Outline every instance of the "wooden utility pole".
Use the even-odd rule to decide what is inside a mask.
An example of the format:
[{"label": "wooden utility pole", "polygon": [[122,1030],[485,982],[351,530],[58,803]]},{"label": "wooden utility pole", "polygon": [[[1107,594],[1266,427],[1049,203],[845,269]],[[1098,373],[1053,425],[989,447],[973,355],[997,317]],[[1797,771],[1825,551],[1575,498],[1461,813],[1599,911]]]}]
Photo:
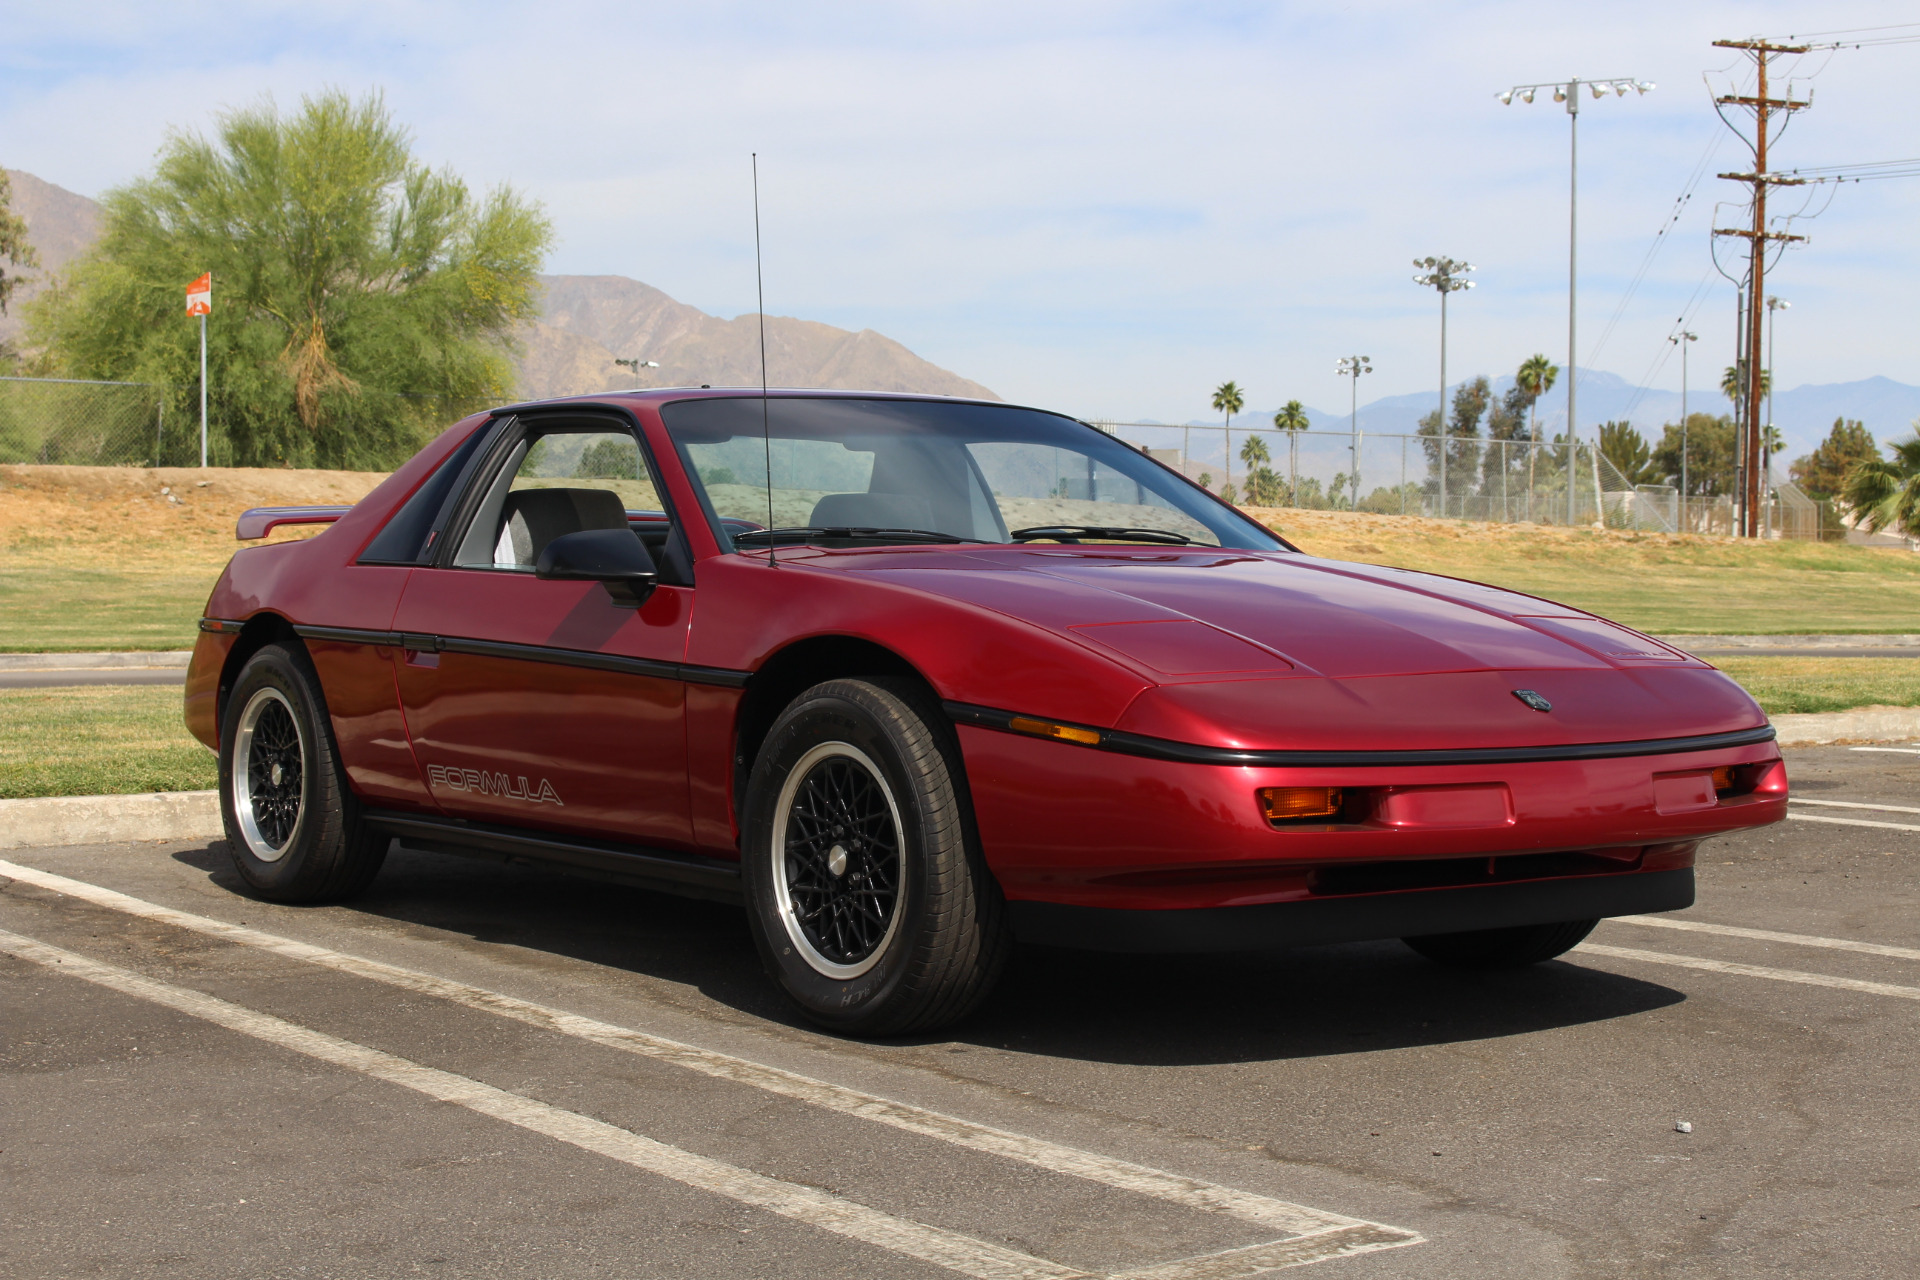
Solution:
[{"label": "wooden utility pole", "polygon": [[1760,468],[1762,385],[1768,374],[1762,364],[1761,312],[1764,305],[1765,255],[1769,242],[1797,241],[1806,238],[1768,231],[1766,210],[1768,187],[1804,185],[1804,180],[1772,173],[1768,171],[1768,142],[1770,115],[1804,109],[1810,103],[1768,96],[1769,60],[1780,54],[1804,54],[1810,46],[1781,44],[1758,39],[1714,41],[1715,47],[1738,49],[1753,59],[1757,72],[1755,96],[1728,95],[1716,98],[1717,105],[1748,108],[1755,114],[1752,173],[1722,173],[1719,177],[1752,185],[1751,228],[1714,229],[1713,234],[1742,237],[1749,240],[1750,270],[1744,304],[1741,365],[1745,383],[1742,410],[1739,488],[1740,536],[1759,536],[1759,517],[1764,501]]}]

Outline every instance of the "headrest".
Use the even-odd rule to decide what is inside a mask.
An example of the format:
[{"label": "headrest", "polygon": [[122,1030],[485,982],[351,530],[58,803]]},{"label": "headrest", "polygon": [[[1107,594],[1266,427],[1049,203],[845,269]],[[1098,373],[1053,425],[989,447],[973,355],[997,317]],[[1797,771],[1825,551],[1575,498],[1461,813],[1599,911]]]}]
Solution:
[{"label": "headrest", "polygon": [[809,521],[812,527],[855,527],[928,529],[932,518],[929,502],[921,495],[898,493],[842,493],[825,495],[816,503]]},{"label": "headrest", "polygon": [[503,510],[504,534],[511,539],[514,563],[533,564],[552,539],[570,533],[600,529],[628,529],[624,500],[614,491],[576,488],[534,488],[509,491]]}]

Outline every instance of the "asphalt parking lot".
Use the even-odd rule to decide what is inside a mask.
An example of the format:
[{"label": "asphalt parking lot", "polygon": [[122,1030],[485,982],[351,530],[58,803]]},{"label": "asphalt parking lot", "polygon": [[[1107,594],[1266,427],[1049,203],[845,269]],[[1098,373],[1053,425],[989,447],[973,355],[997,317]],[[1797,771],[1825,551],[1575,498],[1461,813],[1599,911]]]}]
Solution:
[{"label": "asphalt parking lot", "polygon": [[1448,973],[1389,943],[1174,961],[1026,950],[986,1010],[939,1040],[840,1042],[795,1024],[761,976],[739,911],[504,866],[399,850],[366,897],[346,907],[287,909],[239,897],[220,847],[144,844],[9,851],[0,867],[0,1275],[24,1277],[697,1276],[1128,1276],[1209,1280],[1301,1263],[1347,1277],[1884,1277],[1920,1274],[1920,1067],[1920,751],[1789,751],[1797,820],[1702,849],[1700,904],[1659,923],[1608,922],[1566,960],[1507,975]]}]

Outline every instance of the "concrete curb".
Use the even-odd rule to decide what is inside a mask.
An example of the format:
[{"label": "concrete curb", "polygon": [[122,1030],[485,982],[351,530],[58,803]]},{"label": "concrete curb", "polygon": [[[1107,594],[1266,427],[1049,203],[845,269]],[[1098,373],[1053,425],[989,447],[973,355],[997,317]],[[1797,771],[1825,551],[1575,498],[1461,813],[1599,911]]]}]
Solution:
[{"label": "concrete curb", "polygon": [[223,827],[217,791],[200,791],[130,795],[0,799],[0,849],[153,840],[191,840],[221,837]]},{"label": "concrete curb", "polygon": [[0,654],[0,672],[82,669],[93,670],[120,669],[187,668],[190,664],[192,650],[178,651],[62,653],[24,653]]},{"label": "concrete curb", "polygon": [[1691,634],[1655,636],[1661,641],[1689,652],[1697,648],[1714,650],[1749,649],[1761,652],[1771,649],[1920,649],[1920,635],[1904,634],[1807,634],[1785,635],[1714,635]]},{"label": "concrete curb", "polygon": [[1869,706],[1839,712],[1777,715],[1770,718],[1782,747],[1863,743],[1907,742],[1920,741],[1920,707]]}]

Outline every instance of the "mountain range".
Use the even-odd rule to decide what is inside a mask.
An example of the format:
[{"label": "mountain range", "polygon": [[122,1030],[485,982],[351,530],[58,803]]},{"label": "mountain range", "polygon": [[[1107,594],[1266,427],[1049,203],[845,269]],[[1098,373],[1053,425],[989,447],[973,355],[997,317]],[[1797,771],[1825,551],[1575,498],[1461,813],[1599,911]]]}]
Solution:
[{"label": "mountain range", "polygon": [[[723,319],[676,300],[652,286],[618,275],[541,275],[541,316],[517,331],[519,393],[529,398],[590,393],[635,386],[754,385],[759,381],[759,330],[755,314]],[[775,386],[852,388],[999,399],[985,387],[924,360],[896,341],[867,328],[856,332],[793,317],[766,318],[768,381]],[[1779,392],[1772,411],[1791,459],[1814,448],[1840,416],[1860,420],[1882,441],[1902,434],[1920,415],[1920,388],[1880,376],[1846,383],[1804,385]],[[10,170],[13,209],[24,218],[41,261],[0,320],[0,343],[18,340],[20,306],[98,236],[102,218],[98,203],[19,170]],[[1681,414],[1678,392],[1641,388],[1608,371],[1580,369],[1578,376],[1579,418],[1585,436],[1601,421],[1627,420],[1653,439]],[[1358,407],[1359,427],[1367,433],[1410,433],[1438,401],[1436,391],[1379,397]],[[1733,407],[1717,390],[1718,372],[1700,351],[1701,371],[1686,400],[1689,412],[1730,413]],[[1565,378],[1538,403],[1539,426],[1544,435],[1562,431],[1566,413]],[[1309,423],[1316,430],[1345,431],[1350,424],[1348,412],[1308,408]],[[1252,427],[1271,422],[1274,406],[1237,414],[1236,424]],[[635,371],[615,365],[616,358],[655,364]],[[1503,394],[1514,380],[1506,375],[1493,381],[1495,395]],[[1218,426],[1218,418],[1194,418],[1193,426]]]},{"label": "mountain range", "polygon": [[[677,301],[653,287],[623,276],[540,276],[541,316],[515,332],[520,395],[529,399],[637,387],[759,384],[759,317],[751,314],[724,320]],[[771,385],[801,388],[834,387],[999,399],[991,390],[922,359],[900,343],[870,329],[854,332],[818,322],[782,316],[766,317],[767,376]],[[0,320],[0,343],[16,341],[21,333],[20,306],[99,235],[102,214],[98,203],[19,170],[10,170],[13,210],[23,218],[40,261]],[[636,372],[615,365],[616,357],[656,364]]]}]

